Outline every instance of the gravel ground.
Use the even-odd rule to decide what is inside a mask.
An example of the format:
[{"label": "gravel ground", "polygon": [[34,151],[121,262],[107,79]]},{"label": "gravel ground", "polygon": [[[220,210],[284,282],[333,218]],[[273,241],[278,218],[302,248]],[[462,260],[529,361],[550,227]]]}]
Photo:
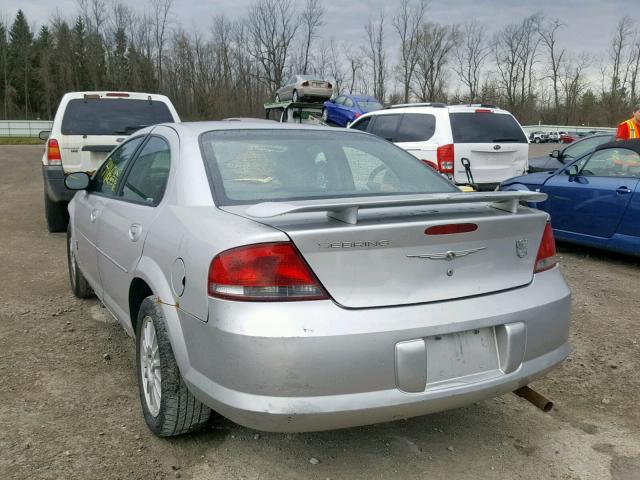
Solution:
[{"label": "gravel ground", "polygon": [[638,288],[640,284],[640,260],[561,244],[561,266],[574,292],[571,358],[532,386],[556,402],[556,409],[547,415],[511,394],[452,411],[386,424],[331,432],[300,434],[258,433],[219,418],[201,433],[170,440],[154,438],[143,422],[135,384],[133,342],[95,300],[77,300],[69,292],[64,235],[45,232],[39,159],[41,147],[0,146],[0,276],[2,283],[0,302],[0,479],[273,479],[528,479],[640,479],[640,335],[638,331]]}]

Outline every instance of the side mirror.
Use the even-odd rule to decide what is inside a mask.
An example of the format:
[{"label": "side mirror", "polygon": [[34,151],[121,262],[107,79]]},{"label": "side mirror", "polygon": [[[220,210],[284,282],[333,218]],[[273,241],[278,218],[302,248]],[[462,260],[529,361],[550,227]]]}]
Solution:
[{"label": "side mirror", "polygon": [[558,150],[554,150],[548,155],[552,158],[560,159],[560,151]]},{"label": "side mirror", "polygon": [[75,172],[66,176],[64,180],[65,187],[70,190],[74,190],[75,191],[80,190],[84,190],[88,188],[90,181],[89,175],[85,172]]},{"label": "side mirror", "polygon": [[570,177],[574,177],[578,175],[579,171],[578,166],[574,164],[575,165],[571,165],[566,171],[567,173]]},{"label": "side mirror", "polygon": [[51,131],[40,131],[38,135],[38,138],[43,141],[45,141],[49,138],[50,132]]}]

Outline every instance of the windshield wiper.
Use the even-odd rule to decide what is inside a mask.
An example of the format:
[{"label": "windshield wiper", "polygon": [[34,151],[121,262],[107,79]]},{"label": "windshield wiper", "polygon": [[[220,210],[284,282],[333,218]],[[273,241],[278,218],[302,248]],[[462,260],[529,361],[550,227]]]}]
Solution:
[{"label": "windshield wiper", "polygon": [[493,139],[494,144],[495,143],[502,142],[520,142],[521,140],[522,139],[511,137],[507,137],[503,138],[499,138]]},{"label": "windshield wiper", "polygon": [[123,128],[112,133],[119,134],[124,134],[135,131],[146,127],[149,125],[128,125]]}]

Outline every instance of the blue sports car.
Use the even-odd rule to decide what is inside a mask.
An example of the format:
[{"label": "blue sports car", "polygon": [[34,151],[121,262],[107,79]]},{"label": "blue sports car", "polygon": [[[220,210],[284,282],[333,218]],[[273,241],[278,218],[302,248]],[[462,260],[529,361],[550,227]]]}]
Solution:
[{"label": "blue sports car", "polygon": [[331,123],[345,127],[350,123],[363,114],[375,110],[383,109],[383,104],[373,97],[368,96],[350,95],[341,95],[333,99],[324,102],[324,107],[322,113],[322,118],[325,123]]},{"label": "blue sports car", "polygon": [[548,193],[548,200],[532,205],[549,213],[553,230],[557,239],[640,256],[640,140],[629,140],[607,143],[553,172],[541,172],[509,179],[501,184],[500,190],[530,190]]}]

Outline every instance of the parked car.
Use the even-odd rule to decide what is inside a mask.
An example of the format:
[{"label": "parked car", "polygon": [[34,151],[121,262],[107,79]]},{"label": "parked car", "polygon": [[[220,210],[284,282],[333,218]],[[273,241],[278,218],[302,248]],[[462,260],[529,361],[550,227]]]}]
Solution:
[{"label": "parked car", "polygon": [[531,132],[529,136],[529,141],[532,143],[545,143],[549,141],[550,140],[549,135],[548,133],[540,131],[536,131],[538,132]]},{"label": "parked car", "polygon": [[339,126],[345,127],[359,117],[365,113],[383,108],[383,104],[373,97],[368,96],[346,95],[341,95],[334,99],[331,99],[325,102],[322,112],[322,118],[325,123],[332,123]]},{"label": "parked car", "polygon": [[299,102],[308,99],[323,101],[329,98],[333,95],[333,86],[329,81],[321,79],[313,75],[294,75],[280,88],[276,91],[275,98],[275,102],[290,100],[294,102]]},{"label": "parked car", "polygon": [[630,140],[603,144],[552,173],[537,173],[508,180],[501,185],[501,190],[528,190],[548,193],[548,199],[535,206],[551,214],[551,222],[556,238],[568,241],[640,256],[640,141]]},{"label": "parked car", "polygon": [[559,141],[566,144],[571,143],[578,139],[580,137],[575,133],[571,134],[567,133],[561,135]]},{"label": "parked car", "polygon": [[64,187],[64,177],[70,173],[81,171],[93,173],[111,151],[131,134],[140,128],[159,123],[180,121],[178,114],[169,99],[163,95],[129,92],[70,92],[63,96],[58,107],[50,132],[41,132],[41,139],[47,139],[42,159],[45,213],[48,230],[53,233],[67,230],[68,215],[67,205],[74,194]]},{"label": "parked car", "polygon": [[94,292],[136,340],[138,381],[144,417],[152,432],[164,436],[186,433],[204,425],[212,409],[242,425],[269,431],[311,431],[353,426],[416,416],[473,403],[523,386],[561,362],[569,352],[570,292],[556,263],[554,242],[545,213],[519,205],[520,201],[543,200],[544,194],[533,192],[464,193],[400,148],[372,135],[326,127],[239,122],[204,122],[161,125],[141,130],[113,151],[91,179],[84,172],[66,176],[67,187],[78,190],[69,207],[71,218],[68,236],[69,271],[73,293],[82,298]]},{"label": "parked car", "polygon": [[533,173],[541,171],[554,171],[560,168],[567,163],[575,159],[593,151],[599,145],[613,141],[616,135],[610,134],[599,134],[586,137],[572,143],[561,150],[554,150],[546,156],[529,158],[529,172]]},{"label": "parked car", "polygon": [[566,135],[568,133],[564,131],[557,131],[553,132],[553,131],[547,133],[549,142],[553,142],[557,143],[559,142],[562,135]]},{"label": "parked car", "polygon": [[[517,121],[509,112],[490,105],[465,105],[449,106],[437,103],[398,105],[364,114],[351,124],[351,128],[372,133],[395,143],[434,168],[458,185],[474,184],[483,190],[494,190],[502,180],[527,172],[529,147],[526,135]],[[465,166],[468,159],[469,173]]]}]

